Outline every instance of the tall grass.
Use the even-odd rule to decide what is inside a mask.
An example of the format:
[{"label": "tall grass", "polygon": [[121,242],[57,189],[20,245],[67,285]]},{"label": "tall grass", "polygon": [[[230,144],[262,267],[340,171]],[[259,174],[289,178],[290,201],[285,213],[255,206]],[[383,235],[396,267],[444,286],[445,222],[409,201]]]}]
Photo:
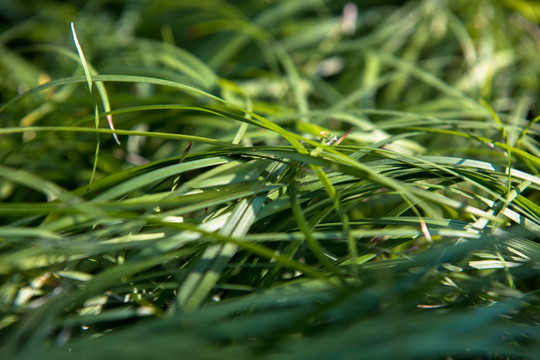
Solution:
[{"label": "tall grass", "polygon": [[92,1],[79,5],[56,2],[0,5],[4,19],[0,39],[0,162],[0,355],[10,359],[193,358],[245,359],[534,358],[539,352],[540,192],[537,100],[540,74],[540,8],[527,1],[385,1],[354,5],[339,1],[137,1],[127,2]]}]

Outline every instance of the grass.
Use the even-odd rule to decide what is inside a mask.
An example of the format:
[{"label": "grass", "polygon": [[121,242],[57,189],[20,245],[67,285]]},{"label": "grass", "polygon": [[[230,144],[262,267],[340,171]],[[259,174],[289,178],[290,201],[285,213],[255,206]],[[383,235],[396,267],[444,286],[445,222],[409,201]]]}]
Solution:
[{"label": "grass", "polygon": [[340,1],[155,1],[125,2],[42,2],[1,4],[0,79],[0,355],[12,359],[182,358],[313,359],[393,358],[428,359],[534,359],[540,351],[539,239],[540,229],[540,160],[537,98],[539,90],[540,8],[529,1],[381,1],[352,6]]}]

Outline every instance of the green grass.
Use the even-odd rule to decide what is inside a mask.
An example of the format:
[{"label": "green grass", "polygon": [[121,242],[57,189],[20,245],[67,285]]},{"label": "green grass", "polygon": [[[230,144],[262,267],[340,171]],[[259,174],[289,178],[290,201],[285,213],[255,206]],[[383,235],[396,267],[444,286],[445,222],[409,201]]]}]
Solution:
[{"label": "green grass", "polygon": [[4,2],[0,7],[0,228],[0,357],[14,359],[146,359],[150,358],[269,359],[534,359],[540,351],[540,190],[540,157],[537,97],[540,90],[540,8],[535,2],[442,0],[360,2],[357,18],[342,16],[345,1],[136,1],[126,2]]}]

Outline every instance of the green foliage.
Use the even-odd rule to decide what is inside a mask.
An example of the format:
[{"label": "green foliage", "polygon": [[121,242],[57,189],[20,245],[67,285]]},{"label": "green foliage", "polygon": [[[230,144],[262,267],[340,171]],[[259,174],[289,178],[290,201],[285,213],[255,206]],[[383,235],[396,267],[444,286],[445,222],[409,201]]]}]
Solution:
[{"label": "green foliage", "polygon": [[536,101],[540,89],[539,32],[540,8],[531,2],[443,0],[366,2],[356,6],[340,1],[136,1],[1,3],[0,44],[0,356],[12,359],[193,358],[245,359],[534,358],[540,351],[540,244],[539,116]]}]

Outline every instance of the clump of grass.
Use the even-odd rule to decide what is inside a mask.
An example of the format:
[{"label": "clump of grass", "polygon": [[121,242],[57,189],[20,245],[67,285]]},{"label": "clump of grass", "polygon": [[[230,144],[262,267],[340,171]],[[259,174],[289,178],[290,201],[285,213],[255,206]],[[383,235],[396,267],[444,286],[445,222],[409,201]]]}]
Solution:
[{"label": "clump of grass", "polygon": [[335,1],[244,2],[234,5],[216,0],[190,2],[92,2],[82,7],[53,2],[36,14],[36,3],[7,14],[0,42],[1,88],[0,171],[0,312],[0,351],[11,358],[124,357],[142,359],[180,354],[188,358],[273,358],[281,355],[291,359],[408,358],[533,358],[539,351],[538,236],[540,232],[538,124],[538,9],[521,2],[424,1],[399,4],[388,2],[362,6]]}]

